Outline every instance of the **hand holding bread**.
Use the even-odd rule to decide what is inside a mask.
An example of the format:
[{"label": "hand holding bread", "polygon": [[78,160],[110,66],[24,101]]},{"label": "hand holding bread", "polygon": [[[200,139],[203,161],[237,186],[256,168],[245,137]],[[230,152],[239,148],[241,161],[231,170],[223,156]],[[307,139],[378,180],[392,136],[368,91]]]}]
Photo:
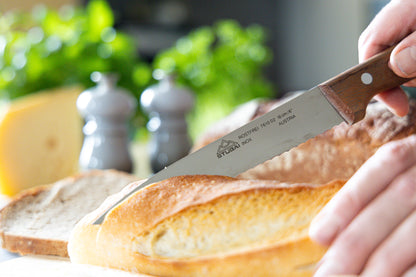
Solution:
[{"label": "hand holding bread", "polygon": [[413,267],[416,261],[416,242],[414,238],[414,232],[416,225],[416,136],[411,136],[402,140],[389,143],[379,149],[376,154],[369,159],[347,183],[344,187],[319,214],[311,226],[310,235],[314,240],[324,245],[331,246],[323,258],[322,263],[315,276],[327,276],[331,274],[360,274],[360,276],[400,276]]},{"label": "hand holding bread", "polygon": [[[416,226],[416,136],[412,136],[398,141],[389,143],[378,150],[356,173],[322,211],[311,225],[310,234],[314,240],[330,247],[322,260],[315,276],[325,276],[337,274],[360,274],[360,276],[416,276],[416,241],[414,237]],[[360,61],[364,61],[391,45],[397,44],[390,58],[390,66],[397,75],[409,78],[416,77],[416,2],[412,0],[393,0],[383,8],[360,37],[359,44]],[[408,99],[401,88],[397,88],[380,94],[376,97],[385,103],[397,114],[403,116],[408,112]],[[416,82],[412,80],[405,85],[415,86]]]}]

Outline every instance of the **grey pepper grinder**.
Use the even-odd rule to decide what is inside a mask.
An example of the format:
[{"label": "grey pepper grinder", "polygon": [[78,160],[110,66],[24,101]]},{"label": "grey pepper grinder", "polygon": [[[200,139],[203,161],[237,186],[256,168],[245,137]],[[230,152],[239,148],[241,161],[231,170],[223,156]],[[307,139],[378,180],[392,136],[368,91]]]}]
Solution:
[{"label": "grey pepper grinder", "polygon": [[132,172],[133,168],[133,163],[129,151],[128,126],[128,120],[133,114],[137,106],[137,102],[127,91],[116,87],[117,77],[113,74],[103,74],[95,72],[91,75],[91,79],[98,85],[81,93],[77,100],[77,109],[84,118],[86,123],[83,130],[85,136],[79,159],[79,164],[82,170],[97,169],[115,169],[127,172]]},{"label": "grey pepper grinder", "polygon": [[160,72],[154,78],[159,79],[159,83],[148,88],[142,93],[140,100],[143,110],[149,114],[149,120],[147,127],[152,134],[149,146],[149,152],[152,172],[157,172],[179,159],[187,155],[191,147],[191,141],[189,137],[186,119],[187,113],[193,108],[194,102],[193,94],[186,89],[175,86],[174,78],[169,75],[160,74]]}]

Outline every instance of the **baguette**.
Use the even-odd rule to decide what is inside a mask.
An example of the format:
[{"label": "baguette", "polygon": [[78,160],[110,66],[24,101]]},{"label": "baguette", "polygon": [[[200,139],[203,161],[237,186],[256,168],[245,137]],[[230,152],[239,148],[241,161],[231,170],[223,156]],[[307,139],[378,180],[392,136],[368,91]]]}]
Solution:
[{"label": "baguette", "polygon": [[133,183],[129,187],[105,201],[102,206],[82,219],[76,226],[71,235],[68,246],[69,255],[72,262],[95,265],[161,276],[311,276],[315,263],[321,258],[326,249],[313,243],[308,237],[308,228],[311,221],[318,212],[343,185],[344,181],[335,181],[326,185],[316,186],[305,184],[288,184],[272,181],[241,180],[223,176],[194,175],[175,177],[151,185],[135,193],[111,211],[101,225],[91,224],[103,211],[137,184]]},{"label": "baguette", "polygon": [[2,248],[22,254],[53,255],[67,257],[67,245],[70,232],[77,222],[85,215],[94,210],[110,195],[118,192],[129,183],[139,180],[135,176],[113,170],[95,170],[82,173],[75,176],[66,178],[50,185],[36,187],[22,192],[0,211],[0,243]]}]

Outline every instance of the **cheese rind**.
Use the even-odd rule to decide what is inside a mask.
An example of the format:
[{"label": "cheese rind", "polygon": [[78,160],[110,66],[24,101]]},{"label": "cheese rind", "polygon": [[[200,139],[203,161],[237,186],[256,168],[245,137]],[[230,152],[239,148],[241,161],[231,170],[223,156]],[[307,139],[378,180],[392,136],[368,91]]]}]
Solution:
[{"label": "cheese rind", "polygon": [[81,89],[77,88],[67,88],[45,92],[42,92],[23,97],[13,101],[3,108],[0,118],[0,192],[7,195],[13,195],[24,189],[42,184],[50,183],[77,172],[79,155],[82,144],[82,120],[76,108],[76,101]]}]

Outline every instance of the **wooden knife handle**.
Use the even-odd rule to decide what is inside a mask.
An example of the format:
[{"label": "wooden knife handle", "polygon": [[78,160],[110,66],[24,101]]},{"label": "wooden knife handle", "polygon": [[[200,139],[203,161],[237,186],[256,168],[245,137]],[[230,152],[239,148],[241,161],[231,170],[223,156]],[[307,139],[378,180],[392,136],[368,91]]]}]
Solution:
[{"label": "wooden knife handle", "polygon": [[319,85],[318,86],[326,97],[331,103],[340,113],[349,124],[357,122],[364,118],[367,106],[373,97],[380,92],[399,86],[412,79],[403,78],[396,75],[389,67],[389,63],[390,55],[394,47],[391,47],[386,50],[378,54],[366,61],[351,68],[337,76]]}]

